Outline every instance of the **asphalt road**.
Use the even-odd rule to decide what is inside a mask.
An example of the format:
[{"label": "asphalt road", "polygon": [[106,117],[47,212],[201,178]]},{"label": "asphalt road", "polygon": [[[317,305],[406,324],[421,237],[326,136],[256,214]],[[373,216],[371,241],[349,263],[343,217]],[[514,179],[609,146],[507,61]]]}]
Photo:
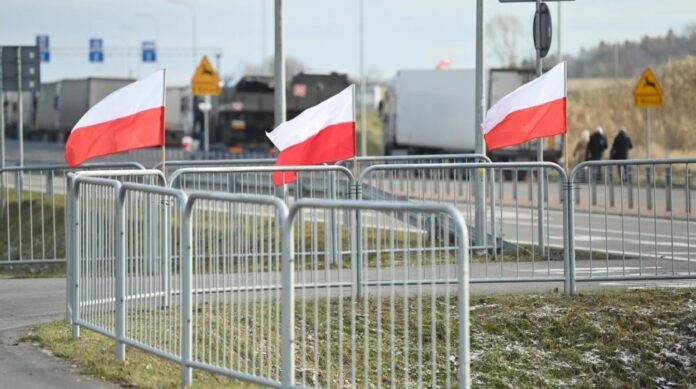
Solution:
[{"label": "asphalt road", "polygon": [[65,283],[64,279],[26,279],[10,280],[2,279],[0,285],[0,387],[7,388],[63,388],[67,389],[98,388],[117,388],[118,386],[81,375],[75,366],[45,350],[41,350],[37,345],[19,341],[30,329],[33,325],[62,318],[64,313],[64,296]]}]

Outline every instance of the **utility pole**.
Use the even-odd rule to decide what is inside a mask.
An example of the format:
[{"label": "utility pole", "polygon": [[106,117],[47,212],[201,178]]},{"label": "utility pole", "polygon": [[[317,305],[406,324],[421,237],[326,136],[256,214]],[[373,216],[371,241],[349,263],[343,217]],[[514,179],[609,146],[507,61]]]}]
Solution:
[{"label": "utility pole", "polygon": [[[477,0],[476,19],[476,52],[475,95],[475,152],[479,154],[485,154],[485,149],[482,124],[484,119],[485,100],[484,82],[484,0]],[[474,193],[475,199],[474,239],[475,245],[482,247],[486,247],[485,205],[485,170],[477,170],[475,177]]]},{"label": "utility pole", "polygon": [[[537,180],[538,182],[538,199],[539,203],[538,208],[538,231],[539,247],[541,255],[544,256],[544,227],[543,223],[544,205],[544,169],[539,167]],[[541,76],[543,72],[542,63],[541,48],[536,49],[536,73],[537,77]],[[544,139],[537,139],[537,159],[539,163],[544,161]],[[541,0],[536,0],[536,13],[539,14],[541,10]],[[541,30],[541,23],[537,23],[534,28]],[[539,37],[541,37],[541,31],[536,31]]]},{"label": "utility pole", "polygon": [[361,156],[367,156],[367,132],[366,109],[366,82],[364,64],[364,0],[359,0],[359,51],[360,73],[361,95],[361,106],[360,104],[361,121],[360,125],[361,129]]},{"label": "utility pole", "polygon": [[286,87],[285,76],[285,58],[283,40],[283,17],[282,0],[275,0],[275,37],[274,78],[275,87],[274,88],[274,114],[275,126],[277,126],[286,120],[286,98],[285,91]]}]

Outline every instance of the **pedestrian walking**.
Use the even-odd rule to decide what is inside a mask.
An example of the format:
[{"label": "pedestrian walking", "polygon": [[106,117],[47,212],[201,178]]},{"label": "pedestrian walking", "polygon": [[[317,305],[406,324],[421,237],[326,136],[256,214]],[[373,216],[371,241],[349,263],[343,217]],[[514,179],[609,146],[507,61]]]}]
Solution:
[{"label": "pedestrian walking", "polygon": [[[590,138],[587,146],[586,155],[586,160],[591,161],[599,161],[603,159],[603,155],[604,151],[608,148],[606,137],[604,136],[602,127],[598,126],[595,131]],[[602,176],[600,167],[593,167],[591,171],[594,173],[592,175],[595,181],[601,180]]]},{"label": "pedestrian walking", "polygon": [[598,126],[595,130],[594,134],[590,138],[587,146],[586,155],[586,160],[596,161],[597,160],[602,160],[604,151],[608,148],[606,137],[604,136],[602,127]]},{"label": "pedestrian walking", "polygon": [[[612,145],[610,152],[610,158],[613,160],[624,160],[628,159],[629,150],[633,147],[631,139],[627,134],[624,128],[622,126],[614,139]],[[625,180],[628,166],[618,166],[617,168],[619,176],[621,177],[623,182]],[[622,170],[624,174],[622,177]]]},{"label": "pedestrian walking", "polygon": [[633,147],[631,139],[626,133],[625,128],[621,128],[613,141],[611,150],[610,151],[610,158],[613,160],[624,160],[628,159],[629,150]]}]

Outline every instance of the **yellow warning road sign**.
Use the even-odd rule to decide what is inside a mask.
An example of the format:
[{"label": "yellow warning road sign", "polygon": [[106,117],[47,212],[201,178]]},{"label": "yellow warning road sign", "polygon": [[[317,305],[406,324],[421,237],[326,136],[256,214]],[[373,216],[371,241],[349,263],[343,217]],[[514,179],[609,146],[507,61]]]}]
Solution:
[{"label": "yellow warning road sign", "polygon": [[663,98],[664,92],[655,75],[650,68],[646,68],[634,90],[634,103],[636,107],[642,108],[663,107]]},{"label": "yellow warning road sign", "polygon": [[217,73],[206,56],[204,56],[197,68],[191,80],[192,92],[194,96],[203,96],[207,95],[216,96],[220,95],[221,91],[220,84],[220,79]]}]

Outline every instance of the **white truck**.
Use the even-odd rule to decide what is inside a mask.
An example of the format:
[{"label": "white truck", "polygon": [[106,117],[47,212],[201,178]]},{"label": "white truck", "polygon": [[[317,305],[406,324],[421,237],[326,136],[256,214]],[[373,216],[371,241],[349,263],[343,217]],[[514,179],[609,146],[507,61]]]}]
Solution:
[{"label": "white truck", "polygon": [[[450,70],[400,70],[390,84],[388,94],[381,106],[385,154],[390,155],[454,153],[471,153],[475,151],[475,71],[471,69],[454,69]],[[488,78],[488,108],[502,97],[533,78],[534,74],[532,70],[522,69],[491,69]],[[492,159],[500,161],[532,160],[536,158],[536,142],[495,151],[488,154]],[[560,156],[560,139],[551,138],[546,141],[545,160],[557,160]]]}]

